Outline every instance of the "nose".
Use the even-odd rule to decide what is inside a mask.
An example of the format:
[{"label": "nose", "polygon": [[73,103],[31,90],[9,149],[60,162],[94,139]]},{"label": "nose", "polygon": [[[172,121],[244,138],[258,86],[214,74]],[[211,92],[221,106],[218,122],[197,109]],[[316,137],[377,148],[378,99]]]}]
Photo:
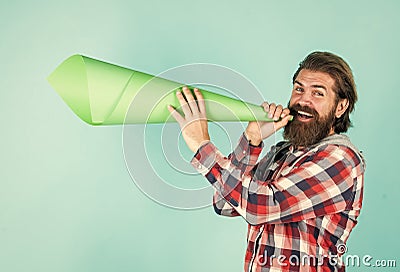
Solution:
[{"label": "nose", "polygon": [[311,99],[312,97],[310,92],[304,91],[306,92],[303,92],[298,102],[301,106],[310,106],[311,104]]}]

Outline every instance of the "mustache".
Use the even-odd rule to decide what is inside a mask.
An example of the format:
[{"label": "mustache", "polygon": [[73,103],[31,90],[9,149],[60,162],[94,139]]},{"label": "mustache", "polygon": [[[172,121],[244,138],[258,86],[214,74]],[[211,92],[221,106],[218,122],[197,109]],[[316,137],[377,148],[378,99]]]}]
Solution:
[{"label": "mustache", "polygon": [[288,108],[290,111],[290,115],[291,115],[295,117],[296,116],[298,111],[303,111],[312,114],[315,119],[319,119],[319,115],[317,111],[316,110],[311,108],[307,106],[301,106],[300,104],[296,104],[292,106],[289,106]]}]

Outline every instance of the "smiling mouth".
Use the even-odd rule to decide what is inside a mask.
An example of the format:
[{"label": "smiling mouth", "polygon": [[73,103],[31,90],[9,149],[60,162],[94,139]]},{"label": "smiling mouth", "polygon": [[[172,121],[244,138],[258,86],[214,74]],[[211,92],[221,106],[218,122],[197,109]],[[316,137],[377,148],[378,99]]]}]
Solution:
[{"label": "smiling mouth", "polygon": [[302,111],[297,111],[297,115],[300,119],[305,120],[307,120],[313,118],[313,115],[309,113]]}]

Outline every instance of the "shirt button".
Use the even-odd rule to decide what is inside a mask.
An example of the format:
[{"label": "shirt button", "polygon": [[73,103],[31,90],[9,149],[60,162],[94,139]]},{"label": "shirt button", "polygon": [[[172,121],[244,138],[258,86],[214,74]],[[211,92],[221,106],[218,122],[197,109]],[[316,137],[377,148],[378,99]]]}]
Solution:
[{"label": "shirt button", "polygon": [[202,169],[202,165],[198,165],[198,169]]},{"label": "shirt button", "polygon": [[244,151],[241,153],[246,154],[246,150],[242,150]]}]

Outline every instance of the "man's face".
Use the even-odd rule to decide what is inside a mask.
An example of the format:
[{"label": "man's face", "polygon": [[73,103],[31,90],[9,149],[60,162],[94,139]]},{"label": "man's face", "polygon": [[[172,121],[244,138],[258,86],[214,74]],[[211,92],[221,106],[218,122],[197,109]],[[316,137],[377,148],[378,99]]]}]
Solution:
[{"label": "man's face", "polygon": [[308,146],[314,144],[334,132],[333,127],[337,105],[336,94],[333,89],[335,82],[333,78],[326,73],[302,69],[295,80],[291,97],[289,104],[289,108],[294,118],[284,129],[284,138],[288,140],[296,146]]}]

